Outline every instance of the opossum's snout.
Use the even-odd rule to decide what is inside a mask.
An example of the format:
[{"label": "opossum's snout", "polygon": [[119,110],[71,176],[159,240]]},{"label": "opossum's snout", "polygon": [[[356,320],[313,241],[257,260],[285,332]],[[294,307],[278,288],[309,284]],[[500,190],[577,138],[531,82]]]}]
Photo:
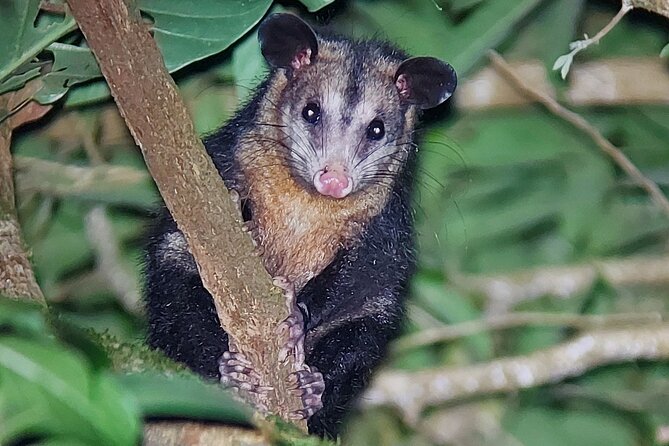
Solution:
[{"label": "opossum's snout", "polygon": [[334,164],[335,165],[330,165],[316,172],[313,179],[313,184],[317,191],[322,195],[340,199],[349,195],[353,189],[353,180],[344,167],[340,165]]}]

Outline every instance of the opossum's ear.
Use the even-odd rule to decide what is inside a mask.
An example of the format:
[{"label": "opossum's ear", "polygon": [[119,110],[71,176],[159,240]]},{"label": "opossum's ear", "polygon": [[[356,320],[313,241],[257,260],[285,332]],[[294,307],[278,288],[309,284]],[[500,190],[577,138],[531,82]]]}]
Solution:
[{"label": "opossum's ear", "polygon": [[316,35],[310,26],[295,15],[283,13],[277,13],[271,15],[263,21],[259,28],[258,36],[263,56],[271,66],[278,68],[291,68],[297,70],[313,61],[318,52],[318,45]]},{"label": "opossum's ear", "polygon": [[401,98],[424,109],[435,107],[448,99],[456,89],[457,81],[456,73],[451,65],[433,57],[416,57],[405,60],[399,67],[395,75],[395,83]]}]

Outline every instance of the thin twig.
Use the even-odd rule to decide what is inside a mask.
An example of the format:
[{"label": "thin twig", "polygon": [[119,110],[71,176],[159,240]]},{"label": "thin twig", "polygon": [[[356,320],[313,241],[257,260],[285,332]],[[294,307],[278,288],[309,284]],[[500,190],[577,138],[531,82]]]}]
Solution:
[{"label": "thin twig", "polygon": [[629,0],[622,0],[621,8],[609,23],[592,38],[588,38],[587,33],[584,40],[579,40],[569,43],[570,52],[557,58],[552,69],[556,70],[560,70],[562,78],[565,79],[576,55],[583,50],[594,44],[598,44],[601,39],[612,30],[629,11],[633,9],[633,7]]},{"label": "thin twig", "polygon": [[[609,105],[650,104],[669,104],[669,73],[663,60],[655,56],[646,57],[618,57],[607,59],[599,59],[579,64],[571,68],[569,86],[564,92],[564,104],[571,107]],[[497,108],[520,107],[534,102],[531,98],[521,93],[491,66],[486,66],[466,79],[458,85],[457,106],[458,110],[487,110]],[[550,83],[544,62],[536,59],[509,61],[513,69],[528,85],[550,97],[556,97],[555,89]]]},{"label": "thin twig", "polygon": [[123,261],[119,248],[119,243],[115,235],[104,206],[94,206],[87,214],[85,220],[85,228],[87,237],[95,253],[97,267],[123,307],[132,314],[138,315],[142,313],[142,307],[140,299],[139,285]]},{"label": "thin twig", "polygon": [[65,197],[89,194],[91,195],[122,191],[136,186],[150,179],[149,175],[144,171],[134,167],[104,164],[93,166],[67,164],[31,157],[18,156],[14,158],[17,192],[24,193],[38,192],[48,196]]},{"label": "thin twig", "polygon": [[527,85],[514,71],[504,59],[497,52],[490,50],[489,56],[493,65],[510,81],[521,91],[542,104],[550,111],[578,128],[591,137],[604,153],[608,155],[637,183],[648,192],[655,203],[669,216],[669,201],[662,192],[658,185],[645,176],[621,151],[612,144],[593,126],[582,117],[560,105],[556,100],[549,97]]},{"label": "thin twig", "polygon": [[581,50],[593,44],[598,44],[600,40],[612,30],[620,21],[627,13],[633,9],[633,5],[627,0],[623,0],[621,6],[620,10],[618,12],[605,27],[600,30],[594,37],[579,41]]},{"label": "thin twig", "polygon": [[379,374],[361,402],[365,406],[388,406],[397,409],[409,424],[415,424],[422,411],[429,407],[475,396],[505,392],[510,392],[556,382],[581,375],[594,368],[610,364],[641,360],[669,360],[669,324],[660,324],[649,327],[600,331],[583,334],[565,343],[527,355],[497,359],[485,363],[462,367],[445,367],[414,372],[400,371],[386,371]]},{"label": "thin twig", "polygon": [[181,445],[202,446],[251,445],[258,446],[269,445],[270,441],[261,433],[257,431],[239,427],[220,424],[189,421],[153,421],[145,424],[143,446],[174,446]]},{"label": "thin twig", "polygon": [[664,256],[637,256],[619,259],[592,260],[583,264],[556,266],[544,266],[506,274],[482,275],[463,274],[458,271],[449,271],[449,276],[456,287],[469,293],[480,294],[486,298],[486,314],[498,314],[507,312],[517,304],[549,296],[565,299],[587,292],[599,279],[614,287],[626,287],[638,285],[647,286],[665,286],[669,284],[669,256]]},{"label": "thin twig", "polygon": [[601,315],[557,314],[534,312],[520,312],[507,314],[495,315],[482,319],[428,329],[401,338],[393,344],[393,351],[396,353],[440,342],[444,342],[453,340],[487,331],[505,329],[526,326],[562,326],[580,329],[611,328],[615,326],[643,326],[649,324],[656,324],[667,320],[666,316],[656,312],[646,313],[628,313]]}]

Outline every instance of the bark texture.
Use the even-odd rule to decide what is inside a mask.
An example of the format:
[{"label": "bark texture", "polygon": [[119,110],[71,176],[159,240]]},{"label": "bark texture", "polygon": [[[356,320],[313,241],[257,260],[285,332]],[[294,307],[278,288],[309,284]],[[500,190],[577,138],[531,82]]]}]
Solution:
[{"label": "bark texture", "polygon": [[260,396],[253,401],[265,405],[274,413],[284,418],[301,405],[299,397],[288,389],[287,377],[292,370],[292,363],[279,364],[278,353],[283,340],[275,334],[275,328],[288,315],[282,293],[273,287],[269,276],[254,249],[250,237],[242,231],[241,218],[212,162],[195,131],[186,107],[165,67],[160,53],[137,9],[122,0],[68,0],[68,4],[79,26],[98,61],[120,111],[143,154],[147,165],[169,210],[183,233],[197,262],[204,285],[214,297],[218,315],[225,330],[230,334],[239,350],[251,360],[262,377],[262,383],[275,388],[264,397]]},{"label": "bark texture", "polygon": [[571,377],[579,376],[594,368],[605,365],[638,360],[669,360],[669,324],[656,324],[641,328],[599,331],[585,333],[565,343],[526,355],[498,359],[485,363],[461,367],[446,367],[410,372],[397,370],[384,372],[377,376],[362,402],[364,406],[387,406],[395,408],[409,424],[415,424],[425,408],[481,395],[515,391],[561,381]]},{"label": "bark texture", "polygon": [[143,446],[263,446],[267,446],[271,443],[259,432],[232,426],[226,426],[195,422],[151,422],[145,425]]},{"label": "bark texture", "polygon": [[13,129],[24,123],[40,117],[50,109],[42,106],[36,107],[32,105],[20,108],[24,97],[29,97],[37,84],[33,83],[27,85],[24,89],[0,96],[0,116],[16,111],[17,107],[22,109],[0,123],[0,295],[17,299],[23,299],[45,303],[43,295],[37,283],[29,260],[23,242],[15,208],[12,159],[10,149],[12,133]]}]

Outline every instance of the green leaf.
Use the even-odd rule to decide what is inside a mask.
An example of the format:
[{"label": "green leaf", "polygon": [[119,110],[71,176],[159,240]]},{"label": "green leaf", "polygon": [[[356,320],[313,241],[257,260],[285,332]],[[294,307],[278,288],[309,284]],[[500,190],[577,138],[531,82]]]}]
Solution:
[{"label": "green leaf", "polygon": [[505,58],[510,59],[519,59],[526,60],[536,58],[541,59],[546,66],[550,66],[556,58],[562,54],[576,35],[585,3],[585,0],[558,0],[551,2],[546,2],[533,14],[525,27],[521,30],[520,34],[511,44],[511,48],[505,51]]},{"label": "green leaf", "polygon": [[559,227],[570,240],[588,240],[589,234],[598,232],[601,228],[601,221],[606,218],[605,213],[604,198],[614,184],[615,180],[615,173],[613,168],[600,154],[590,150],[584,150],[579,153],[575,153],[564,160],[564,169],[568,172],[562,193],[569,199],[556,201],[562,216]]},{"label": "green leaf", "polygon": [[[174,72],[194,62],[225,50],[242,37],[261,20],[271,5],[271,0],[232,0],[223,2],[216,0],[140,0],[139,5],[141,11],[151,16],[154,21],[153,27],[154,37],[163,55],[165,64],[170,72]],[[67,107],[76,107],[94,103],[109,97],[110,92],[104,80],[100,80],[76,87],[70,92],[66,101]]]},{"label": "green leaf", "polygon": [[669,58],[669,44],[668,44],[664,46],[660,53],[660,57],[667,58]]},{"label": "green leaf", "polygon": [[59,43],[53,43],[46,49],[53,54],[54,62],[50,72],[45,75],[43,81],[45,86],[35,95],[35,99],[42,104],[50,104],[56,101],[66,94],[69,88],[76,84],[101,76],[98,64],[90,50],[76,46]]},{"label": "green leaf", "polygon": [[227,48],[259,22],[271,5],[271,0],[228,0],[224,2],[217,0],[141,0],[139,4],[141,10],[154,20],[153,29],[154,37],[163,55],[166,66],[171,73],[193,62],[222,51]]},{"label": "green leaf", "polygon": [[541,0],[496,0],[484,3],[474,10],[463,23],[453,29],[450,37],[440,53],[435,53],[451,63],[460,76],[466,75],[480,60],[485,55],[487,50],[494,47],[511,35],[516,32],[520,22],[541,3]]},{"label": "green leaf", "polygon": [[5,333],[9,332],[26,336],[37,336],[46,332],[46,328],[43,311],[44,307],[37,304],[10,299],[0,296],[0,333]]},{"label": "green leaf", "polygon": [[555,71],[560,71],[560,75],[563,80],[566,79],[572,63],[575,53],[569,53],[560,56],[556,59],[553,65],[552,69]]},{"label": "green leaf", "polygon": [[219,385],[205,383],[200,379],[193,376],[180,375],[168,377],[164,375],[152,373],[121,375],[117,377],[119,384],[134,397],[144,417],[184,417],[222,421],[238,424],[250,424],[252,410],[237,401]]},{"label": "green leaf", "polygon": [[631,424],[622,417],[610,415],[593,411],[577,410],[561,410],[538,407],[530,407],[511,414],[507,419],[505,423],[510,433],[520,444],[550,446],[626,446],[638,443],[636,436]]},{"label": "green leaf", "polygon": [[40,0],[3,0],[0,4],[0,15],[3,23],[0,29],[0,82],[4,82],[10,75],[22,65],[30,61],[47,46],[77,27],[74,20],[70,15],[63,17],[57,15],[44,13],[40,14]]},{"label": "green leaf", "polygon": [[456,13],[462,13],[467,10],[478,5],[485,0],[451,0],[448,2],[450,8]]},{"label": "green leaf", "polygon": [[308,11],[313,12],[314,12],[334,2],[334,0],[300,0],[301,3],[307,7]]},{"label": "green leaf", "polygon": [[[630,245],[650,236],[657,237],[667,222],[653,216],[646,197],[622,206],[617,198],[611,198],[619,182],[611,161],[600,153],[588,138],[543,111],[530,109],[471,114],[452,125],[432,128],[422,144],[417,194],[418,204],[424,211],[418,214],[421,262],[435,268],[443,268],[443,264],[455,264],[471,272],[511,270],[536,264],[558,264],[582,259],[592,255],[612,254],[625,243]],[[608,133],[612,132],[639,143],[638,153],[633,153],[635,162],[656,167],[666,164],[666,130],[658,128],[649,133],[648,119],[637,110],[633,113],[621,113],[618,120],[596,118],[600,113],[586,116]],[[656,112],[651,117],[659,123],[666,121],[664,114]],[[435,182],[445,184],[441,191],[433,186]],[[606,224],[613,219],[617,224]],[[457,158],[461,153],[464,161]]]},{"label": "green leaf", "polygon": [[[471,300],[447,287],[442,277],[431,277],[426,274],[420,274],[412,280],[412,294],[414,301],[428,312],[446,324],[462,322],[480,318],[481,314],[472,304]],[[479,360],[489,358],[492,352],[492,340],[489,334],[483,333],[466,338],[464,342],[474,352],[474,356]]]},{"label": "green leaf", "polygon": [[237,94],[240,103],[244,103],[253,92],[255,88],[262,80],[263,74],[267,72],[267,66],[260,50],[260,46],[256,35],[247,35],[235,48],[232,55],[232,64]]},{"label": "green leaf", "polygon": [[68,271],[74,270],[92,258],[92,251],[85,236],[83,221],[87,208],[71,200],[66,200],[58,207],[51,220],[48,227],[39,239],[28,241],[33,250],[33,260],[36,272],[40,280],[40,284],[47,295],[59,279]]},{"label": "green leaf", "polygon": [[[200,77],[196,77],[184,82],[178,84],[181,93],[188,104],[191,111],[191,115],[195,125],[196,134],[207,134],[219,128],[229,119],[236,108],[238,107],[236,97],[231,93],[236,88],[223,82],[216,82],[212,85],[209,78],[203,79]],[[157,202],[157,195],[154,199],[154,203]]]},{"label": "green leaf", "polygon": [[32,425],[25,426],[23,432],[13,432],[24,435],[45,434],[70,436],[83,442],[116,445],[133,445],[139,435],[139,424],[136,409],[131,401],[121,394],[114,383],[105,374],[91,374],[86,365],[79,357],[59,346],[49,343],[44,344],[11,336],[3,336],[0,340],[0,380],[2,384],[3,406],[10,408],[13,418],[29,411],[36,416]]},{"label": "green leaf", "polygon": [[367,30],[366,34],[380,35],[399,44],[413,54],[427,54],[447,60],[458,72],[459,77],[464,78],[486,54],[487,50],[495,46],[518,31],[519,23],[540,4],[542,0],[498,0],[482,2],[472,8],[465,18],[457,22],[445,12],[437,11],[433,3],[428,0],[393,0],[395,1],[359,2],[352,5],[347,14],[338,19],[341,27],[347,31],[358,28]]},{"label": "green leaf", "polygon": [[74,438],[54,438],[45,441],[41,441],[37,446],[87,446],[87,444],[83,442]]},{"label": "green leaf", "polygon": [[353,2],[345,14],[336,18],[339,27],[348,35],[354,34],[365,36],[381,37],[398,43],[405,49],[414,54],[427,54],[439,57],[443,54],[444,42],[448,42],[455,30],[448,16],[442,12],[438,11],[430,0],[391,0],[389,1]]},{"label": "green leaf", "polygon": [[10,91],[16,90],[22,87],[27,82],[32,79],[39,76],[41,68],[39,66],[35,66],[22,73],[13,75],[0,84],[0,94]]},{"label": "green leaf", "polygon": [[69,91],[65,101],[65,107],[69,108],[74,107],[80,107],[91,104],[97,103],[110,97],[111,93],[109,87],[104,79],[102,79],[78,85]]}]

